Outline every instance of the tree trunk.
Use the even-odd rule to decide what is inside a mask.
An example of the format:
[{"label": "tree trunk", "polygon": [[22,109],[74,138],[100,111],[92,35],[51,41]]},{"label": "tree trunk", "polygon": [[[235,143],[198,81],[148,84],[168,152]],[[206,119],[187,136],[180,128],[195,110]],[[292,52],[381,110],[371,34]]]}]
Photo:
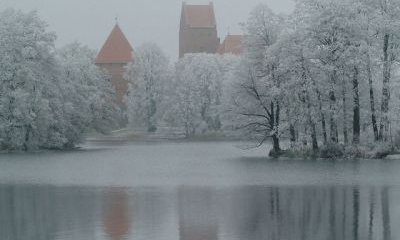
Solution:
[{"label": "tree trunk", "polygon": [[311,130],[312,146],[314,151],[317,151],[319,149],[317,137],[316,126],[314,122],[312,122],[311,125]]},{"label": "tree trunk", "polygon": [[317,92],[319,106],[319,109],[320,113],[321,121],[323,136],[324,144],[328,143],[327,142],[327,132],[326,125],[325,114],[323,112],[322,102],[321,98],[321,94],[318,89]]},{"label": "tree trunk", "polygon": [[319,107],[319,112],[321,121],[324,145],[325,144],[327,143],[327,135],[326,122],[325,115],[323,112],[322,100],[321,96],[321,92],[320,92],[314,79],[311,76],[312,83],[314,87],[317,94],[317,96]]},{"label": "tree trunk", "polygon": [[279,104],[277,102],[276,105],[276,112],[275,109],[275,105],[274,101],[271,101],[270,108],[271,109],[270,112],[271,112],[269,121],[270,129],[271,127],[273,133],[271,137],[272,139],[273,144],[273,148],[271,152],[270,151],[270,156],[278,157],[279,156],[281,151],[280,147],[279,132],[279,122],[280,118],[279,114],[280,114]]},{"label": "tree trunk", "polygon": [[286,114],[288,118],[289,124],[289,128],[290,142],[290,146],[292,149],[295,145],[296,141],[297,141],[296,130],[295,124],[293,120],[293,117],[290,111],[290,107],[288,105],[286,108]]},{"label": "tree trunk", "polygon": [[311,132],[312,146],[314,151],[316,151],[319,149],[318,144],[317,138],[316,125],[313,119],[312,120],[311,111],[311,106],[310,97],[308,93],[306,95],[308,115],[308,121],[311,128]]},{"label": "tree trunk", "polygon": [[296,142],[296,133],[295,129],[294,124],[290,124],[290,128],[289,126],[290,130],[289,129],[290,133],[290,137],[291,147],[295,147],[294,146]]},{"label": "tree trunk", "polygon": [[347,114],[346,97],[346,89],[345,82],[343,82],[342,92],[343,114],[343,131],[344,143],[347,144],[348,144],[348,137],[347,120]]},{"label": "tree trunk", "polygon": [[[314,151],[318,151],[318,145],[316,129],[316,125],[312,117],[312,114],[310,96],[309,92],[306,88],[308,80],[307,74],[307,70],[304,63],[304,57],[302,57],[302,68],[303,72],[302,76],[303,82],[303,99],[302,97],[303,102],[307,107],[307,121],[311,128],[311,135],[312,147]],[[321,100],[320,96],[319,91],[317,91],[319,103],[321,104],[320,107],[321,115],[322,113],[322,105],[320,100]],[[314,81],[311,76],[311,78],[314,86],[315,88],[316,85]]]},{"label": "tree trunk", "polygon": [[336,123],[334,115],[335,115],[334,107],[336,103],[336,99],[335,94],[333,90],[332,89],[329,93],[330,105],[330,110],[331,114],[330,119],[330,137],[332,142],[337,143],[338,141],[338,137],[337,139],[338,133],[337,125]]},{"label": "tree trunk", "polygon": [[359,71],[357,67],[355,65],[354,69],[353,78],[353,94],[354,98],[353,99],[354,103],[353,112],[353,144],[359,144],[360,142],[360,105],[359,88],[359,84],[358,79]]},{"label": "tree trunk", "polygon": [[280,114],[280,106],[278,102],[276,102],[276,110],[275,117],[276,115],[275,124],[275,132],[274,134],[276,139],[274,139],[274,151],[275,149],[278,153],[279,152],[281,151],[280,147],[279,134]]},{"label": "tree trunk", "polygon": [[323,134],[324,144],[328,143],[327,142],[327,134],[326,123],[325,116],[322,112],[321,117],[321,121]]},{"label": "tree trunk", "polygon": [[336,119],[336,105],[335,86],[337,82],[337,72],[335,69],[333,73],[331,76],[331,90],[329,91],[330,109],[330,137],[332,142],[334,143],[338,143],[338,129]]},{"label": "tree trunk", "polygon": [[390,38],[389,34],[385,34],[384,39],[383,53],[384,57],[383,61],[384,61],[383,71],[383,75],[382,98],[382,103],[381,108],[382,116],[380,125],[379,138],[381,140],[387,140],[389,128],[389,120],[388,115],[389,111],[390,91],[389,87],[391,74],[389,55],[389,38]]},{"label": "tree trunk", "polygon": [[374,94],[373,83],[371,65],[371,60],[369,55],[368,53],[367,59],[368,57],[367,62],[368,66],[367,67],[367,71],[369,86],[370,100],[371,116],[372,126],[374,134],[375,141],[378,141],[379,139],[379,134],[377,120],[376,116],[375,103],[375,98]]},{"label": "tree trunk", "polygon": [[26,125],[25,142],[24,140],[23,149],[24,151],[28,151],[29,147],[28,144],[30,139],[30,135],[32,128],[33,127],[29,124],[30,125]]},{"label": "tree trunk", "polygon": [[278,136],[276,135],[278,134],[274,134],[272,137],[273,143],[273,148],[274,152],[278,154],[281,151],[280,146],[280,141]]}]

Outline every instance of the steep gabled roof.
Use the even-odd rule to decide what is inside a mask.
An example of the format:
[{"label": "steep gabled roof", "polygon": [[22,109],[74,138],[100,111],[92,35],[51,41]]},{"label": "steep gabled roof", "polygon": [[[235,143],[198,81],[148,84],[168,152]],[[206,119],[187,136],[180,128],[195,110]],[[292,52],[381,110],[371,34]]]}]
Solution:
[{"label": "steep gabled roof", "polygon": [[98,55],[96,59],[96,63],[124,63],[131,62],[133,59],[132,53],[133,49],[127,39],[118,25],[117,23],[114,28],[103,46]]},{"label": "steep gabled roof", "polygon": [[216,27],[216,22],[213,4],[213,3],[208,4],[210,5],[189,5],[185,3],[183,3],[183,10],[182,8],[185,24],[191,27],[205,27],[209,28]]},{"label": "steep gabled roof", "polygon": [[242,35],[228,35],[220,46],[218,50],[218,53],[221,54],[231,53],[232,54],[239,55],[242,53],[243,49],[243,44],[244,36]]}]

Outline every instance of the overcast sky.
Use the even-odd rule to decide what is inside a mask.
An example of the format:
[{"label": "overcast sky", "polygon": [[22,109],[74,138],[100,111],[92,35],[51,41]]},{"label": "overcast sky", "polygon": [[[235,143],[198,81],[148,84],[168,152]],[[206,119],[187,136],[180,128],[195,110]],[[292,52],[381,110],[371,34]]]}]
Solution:
[{"label": "overcast sky", "polygon": [[[58,47],[74,41],[80,42],[96,50],[100,49],[115,24],[115,19],[117,15],[120,26],[134,48],[145,42],[150,41],[157,43],[172,59],[176,59],[178,55],[178,43],[179,23],[182,0],[0,0],[0,10],[11,7],[25,11],[37,10],[41,18],[49,24],[49,29],[56,32],[58,37],[57,43]],[[292,11],[294,3],[290,0],[214,0],[219,35],[222,40],[229,30],[231,34],[241,34],[239,23],[246,20],[250,11],[260,2],[266,3],[276,12],[287,13]],[[187,0],[187,4],[208,4],[210,0]]]}]

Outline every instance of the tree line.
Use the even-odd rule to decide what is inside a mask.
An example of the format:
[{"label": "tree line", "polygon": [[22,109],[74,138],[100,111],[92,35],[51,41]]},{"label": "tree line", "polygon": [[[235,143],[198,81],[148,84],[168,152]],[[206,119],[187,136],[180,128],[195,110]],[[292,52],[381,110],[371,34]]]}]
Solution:
[{"label": "tree line", "polygon": [[242,127],[259,134],[262,140],[272,137],[275,154],[281,152],[280,138],[286,135],[292,146],[299,144],[312,147],[315,152],[322,145],[352,144],[356,146],[371,139],[375,141],[389,142],[392,130],[398,129],[398,95],[391,96],[398,93],[394,87],[399,79],[400,27],[400,2],[387,0],[345,0],[341,1],[319,0],[302,0],[297,2],[295,11],[289,16],[275,15],[266,5],[259,5],[252,13],[245,25],[248,34],[246,46],[247,51],[237,72],[237,87],[232,111],[242,116],[243,122]]},{"label": "tree line", "polygon": [[[387,146],[399,129],[399,98],[398,93],[400,41],[400,2],[393,0],[298,0],[294,12],[288,15],[274,13],[265,3],[256,6],[243,26],[245,33],[244,53],[240,57],[203,54],[188,54],[171,67],[156,62],[164,58],[160,48],[145,46],[137,55],[137,59],[146,59],[144,64],[141,60],[130,64],[127,79],[133,85],[127,100],[131,110],[129,116],[134,119],[146,112],[146,121],[140,121],[150,129],[155,130],[154,122],[163,125],[183,127],[188,137],[209,131],[227,131],[237,130],[259,140],[260,145],[271,138],[273,145],[273,152],[280,153],[282,148],[282,139],[291,143],[289,147],[310,149],[315,152],[330,146],[374,146],[379,142]],[[136,101],[138,96],[145,101]],[[157,50],[155,55],[149,48]]]},{"label": "tree line", "polygon": [[[260,145],[268,140],[272,140],[273,154],[279,155],[287,141],[292,149],[308,149],[314,153],[335,146],[388,146],[399,130],[399,116],[400,44],[400,3],[395,0],[297,0],[294,11],[287,15],[275,13],[264,4],[257,5],[243,24],[245,35],[243,54],[239,56],[198,53],[188,54],[172,64],[157,44],[145,43],[134,52],[135,60],[126,67],[125,79],[129,84],[129,91],[124,100],[130,126],[139,127],[152,134],[165,128],[182,132],[185,137],[190,138],[205,134],[216,133],[230,138],[234,136],[256,139]],[[75,43],[60,49],[54,48],[55,34],[46,31],[46,24],[38,18],[37,13],[24,13],[13,10],[4,10],[0,15],[0,149],[12,149],[63,148],[73,146],[83,138],[83,134],[91,129],[104,132],[117,127],[121,117],[120,109],[111,101],[115,96],[107,75],[93,64],[94,51]]]}]

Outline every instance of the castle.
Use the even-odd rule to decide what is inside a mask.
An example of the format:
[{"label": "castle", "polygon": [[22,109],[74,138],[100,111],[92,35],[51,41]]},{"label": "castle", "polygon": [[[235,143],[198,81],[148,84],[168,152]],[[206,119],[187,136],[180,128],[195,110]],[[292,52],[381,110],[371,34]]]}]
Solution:
[{"label": "castle", "polygon": [[179,57],[182,58],[187,53],[212,53],[227,54],[227,53],[239,55],[242,51],[242,47],[243,35],[230,35],[229,33],[221,45],[218,35],[214,6],[212,2],[207,5],[189,5],[184,2],[182,6],[179,36]]},{"label": "castle", "polygon": [[[227,54],[227,53],[239,55],[242,51],[242,47],[243,35],[230,35],[229,33],[221,44],[218,35],[214,6],[212,2],[207,5],[190,5],[183,1],[182,5],[179,36],[179,57],[181,58],[188,53],[194,53]],[[125,68],[130,62],[134,61],[133,49],[126,37],[117,23],[98,54],[95,64],[107,72],[111,79],[111,82],[116,91],[117,102],[123,107],[123,99],[128,90],[128,84],[123,77]]]}]

